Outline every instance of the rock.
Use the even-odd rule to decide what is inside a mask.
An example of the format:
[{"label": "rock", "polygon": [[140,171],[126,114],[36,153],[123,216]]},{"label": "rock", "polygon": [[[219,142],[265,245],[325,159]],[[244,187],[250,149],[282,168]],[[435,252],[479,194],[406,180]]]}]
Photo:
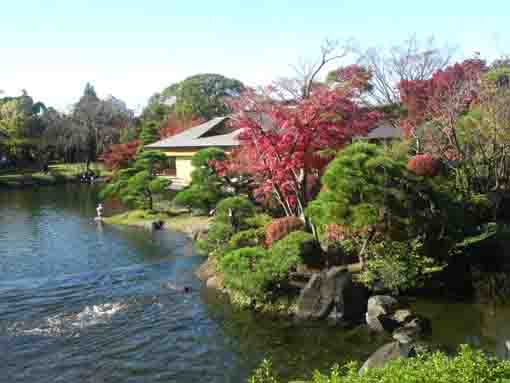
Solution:
[{"label": "rock", "polygon": [[393,342],[383,346],[373,353],[365,362],[362,366],[359,372],[360,374],[364,373],[367,369],[372,368],[380,368],[384,366],[388,361],[415,356],[414,348],[412,344],[404,344],[397,342]]},{"label": "rock", "polygon": [[325,274],[321,273],[315,273],[310,279],[306,286],[302,289],[298,299],[296,315],[299,319],[323,319],[327,317],[333,308],[333,299],[330,298],[331,294],[323,294],[323,287],[325,280]]},{"label": "rock", "polygon": [[408,343],[418,339],[423,336],[431,333],[431,323],[427,318],[414,314],[411,310],[399,308],[399,303],[395,298],[388,296],[373,296],[368,301],[368,305],[366,319],[368,326],[373,330],[379,332],[385,331],[393,334],[394,339],[398,340],[403,343]]},{"label": "rock", "polygon": [[208,280],[216,275],[216,262],[213,258],[209,258],[195,271],[195,276],[196,274],[197,278],[204,282],[207,282]]},{"label": "rock", "polygon": [[306,286],[302,289],[298,300],[296,316],[300,319],[313,320],[324,319],[333,312],[334,319],[351,320],[357,320],[361,319],[366,309],[367,294],[365,290],[360,286],[353,283],[351,274],[342,267],[336,267],[325,272],[313,274]]},{"label": "rock", "polygon": [[206,283],[207,288],[222,290],[223,288],[223,280],[220,275],[215,275],[208,279]]},{"label": "rock", "polygon": [[406,309],[399,309],[394,312],[392,316],[396,321],[400,323],[404,323],[409,320],[412,319],[413,315],[413,314],[410,310]]},{"label": "rock", "polygon": [[392,336],[394,340],[398,341],[399,343],[406,344],[412,343],[418,339],[420,337],[421,333],[420,328],[416,327],[402,327],[398,328],[394,331]]},{"label": "rock", "polygon": [[371,329],[377,332],[387,331],[391,332],[398,327],[398,323],[394,320],[391,317],[399,307],[398,301],[394,298],[390,296],[381,295],[371,296],[367,305],[366,322]]}]

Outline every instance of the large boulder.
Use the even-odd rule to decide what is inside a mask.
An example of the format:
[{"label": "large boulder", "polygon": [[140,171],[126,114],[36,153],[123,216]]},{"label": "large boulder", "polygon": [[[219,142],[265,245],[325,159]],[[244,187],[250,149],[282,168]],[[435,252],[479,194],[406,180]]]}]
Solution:
[{"label": "large boulder", "polygon": [[306,286],[301,291],[297,305],[296,317],[300,319],[323,319],[327,317],[333,308],[333,300],[329,298],[330,294],[324,294],[325,274],[321,273],[315,273],[310,279]]},{"label": "large boulder", "polygon": [[206,283],[206,287],[211,289],[222,290],[224,287],[223,283],[223,279],[220,275],[216,275],[209,278]]},{"label": "large boulder", "polygon": [[366,317],[366,321],[371,330],[378,332],[384,332],[393,333],[394,338],[406,343],[406,339],[409,341],[418,339],[423,336],[431,333],[431,325],[430,320],[424,317],[414,314],[411,310],[402,308],[401,304],[394,298],[390,296],[373,296],[368,301]]},{"label": "large boulder", "polygon": [[350,320],[359,320],[363,315],[366,309],[366,303],[368,296],[364,288],[353,283],[351,274],[342,267],[336,267],[325,272],[317,273],[312,276],[306,286],[302,289],[298,300],[296,316],[300,319],[311,320],[323,319],[332,314],[335,319]]},{"label": "large boulder", "polygon": [[374,368],[380,368],[390,361],[393,360],[415,356],[414,348],[412,344],[402,343],[395,341],[396,342],[389,343],[381,347],[370,356],[365,362],[362,366],[359,372],[360,374],[364,373],[367,369]]},{"label": "large boulder", "polygon": [[394,298],[390,296],[381,295],[377,295],[369,298],[367,305],[366,322],[371,329],[377,332],[387,331],[391,332],[398,327],[398,323],[392,319],[392,316],[400,306],[398,301]]}]

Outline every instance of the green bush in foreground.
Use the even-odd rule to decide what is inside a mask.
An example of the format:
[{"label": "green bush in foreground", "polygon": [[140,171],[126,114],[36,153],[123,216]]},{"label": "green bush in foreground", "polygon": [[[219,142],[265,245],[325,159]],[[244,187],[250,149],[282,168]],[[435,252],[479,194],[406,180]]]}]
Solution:
[{"label": "green bush in foreground", "polygon": [[254,297],[258,297],[263,294],[267,280],[263,273],[259,270],[258,265],[264,258],[267,258],[268,253],[266,249],[253,247],[251,248],[243,248],[229,252],[222,257],[220,261],[219,266],[223,274],[225,287],[237,291],[241,292]]},{"label": "green bush in foreground", "polygon": [[[309,241],[313,241],[313,235],[303,232],[294,232],[275,244],[273,248],[269,250],[264,249],[260,247],[246,247],[228,252],[221,257],[219,265],[220,269],[223,274],[225,286],[230,289],[243,293],[260,301],[267,301],[272,292],[276,292],[287,279],[290,270],[303,263],[302,256],[304,247]],[[231,241],[237,238],[235,235]]]},{"label": "green bush in foreground", "polygon": [[[414,358],[392,361],[382,368],[368,370],[360,376],[358,363],[350,363],[341,368],[337,366],[332,369],[331,373],[327,375],[315,372],[312,379],[306,382],[313,383],[485,383],[498,383],[510,382],[510,361],[506,360],[502,361],[485,355],[480,351],[475,351],[464,345],[455,357],[449,357],[443,353],[427,354]],[[283,382],[273,373],[270,362],[264,361],[259,369],[254,372],[248,383],[276,383]]]}]

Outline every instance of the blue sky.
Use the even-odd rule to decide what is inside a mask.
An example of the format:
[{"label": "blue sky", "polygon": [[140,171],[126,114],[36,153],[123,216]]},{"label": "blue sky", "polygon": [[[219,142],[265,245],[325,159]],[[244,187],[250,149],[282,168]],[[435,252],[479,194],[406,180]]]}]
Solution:
[{"label": "blue sky", "polygon": [[478,52],[491,59],[510,52],[510,0],[490,0],[485,2],[466,0],[430,0],[426,2],[409,0],[374,0],[356,1],[330,0],[314,1],[260,0],[256,1],[212,0],[31,0],[17,1],[8,0],[0,4],[0,89],[13,96],[25,89],[36,98],[64,110],[79,97],[87,80],[92,82],[100,95],[111,94],[125,100],[131,108],[141,108],[151,94],[174,82],[196,73],[213,72],[237,78],[250,85],[269,83],[272,79],[292,73],[289,65],[303,58],[315,58],[323,38],[343,39],[355,38],[361,47],[393,45],[415,33],[423,38],[433,34],[438,41],[458,46],[458,58]]}]

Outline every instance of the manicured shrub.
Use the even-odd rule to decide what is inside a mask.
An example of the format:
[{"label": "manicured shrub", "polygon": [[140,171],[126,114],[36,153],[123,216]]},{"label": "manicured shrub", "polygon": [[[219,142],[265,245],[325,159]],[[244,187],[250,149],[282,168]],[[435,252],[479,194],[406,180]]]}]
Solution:
[{"label": "manicured shrub", "polygon": [[210,188],[205,185],[192,184],[188,188],[178,192],[173,201],[176,205],[201,210],[204,214],[209,212],[216,203],[221,199],[222,195],[218,189],[214,188]]},{"label": "manicured shrub", "polygon": [[[334,366],[330,374],[314,373],[312,379],[306,382],[313,383],[373,383],[377,382],[392,383],[414,383],[418,382],[429,383],[470,383],[493,382],[507,382],[510,378],[510,361],[497,359],[489,356],[480,351],[476,351],[464,345],[456,356],[452,357],[440,352],[421,355],[415,358],[401,359],[388,362],[384,367],[380,368],[369,369],[362,374],[358,372],[360,367],[358,363],[350,363],[342,367]],[[270,363],[265,360],[260,368],[255,371],[253,375],[247,382],[251,383],[275,383],[282,382],[274,372]]]},{"label": "manicured shrub", "polygon": [[231,238],[235,233],[234,229],[231,225],[227,223],[219,222],[215,221],[210,227],[206,239],[198,241],[197,246],[199,252],[206,255],[214,257],[221,256],[228,248],[228,244]]},{"label": "manicured shrub", "polygon": [[276,241],[280,240],[285,237],[292,232],[302,230],[304,229],[304,224],[302,220],[296,217],[286,217],[277,219],[267,226],[266,235],[266,239],[268,247],[271,247]]},{"label": "manicured shrub", "polygon": [[[243,233],[244,229],[250,229],[249,225],[247,220],[255,217],[255,207],[250,201],[243,197],[231,197],[225,199],[218,203],[214,220],[210,228],[206,239],[199,241],[198,248],[200,252],[212,256],[222,256],[226,251],[250,246],[258,244],[262,239],[261,234],[251,230],[247,233]],[[230,242],[235,234],[239,234],[231,244]],[[229,212],[232,212],[233,218],[229,216]]]},{"label": "manicured shrub", "polygon": [[303,232],[294,232],[277,243],[272,249],[268,250],[258,247],[250,247],[242,248],[228,252],[220,258],[220,269],[224,275],[225,286],[233,290],[241,292],[261,301],[269,299],[273,293],[279,290],[286,281],[290,271],[303,263],[302,256],[307,244],[314,240],[311,234]]},{"label": "manicured shrub", "polygon": [[234,249],[232,250],[239,249],[245,247],[251,247],[264,246],[266,235],[265,230],[262,226],[262,228],[250,229],[241,231],[237,233],[232,236],[229,242],[229,248]]},{"label": "manicured shrub", "polygon": [[191,174],[191,185],[186,189],[179,192],[175,197],[174,201],[177,205],[184,206],[189,208],[198,209],[208,212],[223,198],[227,196],[222,178],[217,175],[214,170],[209,164],[209,161],[219,160],[225,156],[222,150],[215,148],[208,148],[198,152],[193,156],[191,161],[194,168]]},{"label": "manicured shrub", "polygon": [[305,259],[310,257],[310,251],[315,249],[314,243],[315,244],[313,235],[302,231],[296,231],[291,233],[284,238],[274,244],[270,251],[270,257],[266,259],[268,261],[263,266],[264,272],[270,275],[272,280],[276,281],[280,281],[286,278],[290,270],[291,269],[303,263]]},{"label": "manicured shrub", "polygon": [[259,214],[256,214],[255,216],[246,219],[246,222],[249,227],[256,228],[263,228],[265,229],[273,220],[273,219],[270,215],[263,213]]},{"label": "manicured shrub", "polygon": [[215,216],[215,221],[233,224],[236,228],[238,230],[248,227],[247,219],[254,217],[256,212],[255,206],[245,197],[230,197],[224,199],[217,204]]},{"label": "manicured shrub", "polygon": [[266,287],[267,281],[263,273],[259,272],[257,265],[261,262],[261,260],[267,257],[268,251],[262,248],[250,247],[248,248],[243,248],[226,253],[221,259],[219,265],[220,269],[223,274],[224,282],[225,287],[237,291],[242,292],[252,297],[262,297]]},{"label": "manicured shrub", "polygon": [[372,288],[374,281],[380,280],[385,287],[397,293],[422,286],[425,280],[431,276],[434,271],[439,271],[441,268],[434,260],[424,255],[422,244],[418,238],[412,241],[400,242],[387,240],[373,244],[368,248],[370,254],[366,269],[361,275],[361,281]]}]

